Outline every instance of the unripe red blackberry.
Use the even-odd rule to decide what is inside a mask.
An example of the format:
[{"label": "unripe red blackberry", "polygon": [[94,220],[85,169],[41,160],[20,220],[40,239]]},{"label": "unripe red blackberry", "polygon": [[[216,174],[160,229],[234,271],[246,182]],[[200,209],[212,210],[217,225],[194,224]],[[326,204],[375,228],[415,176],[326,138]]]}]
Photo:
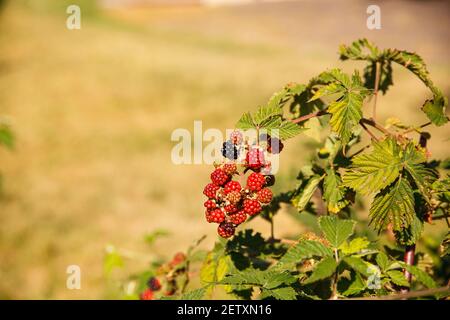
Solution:
[{"label": "unripe red blackberry", "polygon": [[241,200],[241,196],[240,192],[234,191],[233,191],[229,193],[226,198],[231,204],[236,204]]},{"label": "unripe red blackberry", "polygon": [[241,210],[241,211],[234,213],[228,216],[229,221],[236,225],[239,225],[246,221],[247,217],[247,214],[243,211],[245,210]]},{"label": "unripe red blackberry", "polygon": [[247,180],[247,188],[252,191],[258,191],[262,189],[265,184],[266,181],[264,175],[254,172],[250,174]]},{"label": "unripe red blackberry", "polygon": [[217,231],[220,236],[224,238],[229,238],[233,236],[235,232],[235,227],[232,223],[228,222],[222,222],[218,227]]},{"label": "unripe red blackberry", "polygon": [[262,208],[260,203],[259,202],[259,201],[251,199],[246,199],[248,200],[244,200],[243,207],[244,205],[244,211],[248,214],[252,216],[257,214],[261,212]]},{"label": "unripe red blackberry", "polygon": [[237,130],[234,130],[230,135],[230,140],[233,144],[237,145],[241,144],[243,140],[243,136],[241,132]]},{"label": "unripe red blackberry", "polygon": [[256,147],[252,147],[248,152],[246,156],[246,163],[249,168],[253,169],[257,169],[261,168],[264,164],[265,160],[264,155],[264,153],[260,148]]},{"label": "unripe red blackberry", "polygon": [[170,261],[170,266],[173,267],[185,261],[186,259],[186,255],[182,252],[177,252],[172,259],[171,263]]},{"label": "unripe red blackberry", "polygon": [[241,187],[240,183],[237,181],[230,181],[225,185],[224,189],[224,193],[227,194],[228,194],[234,191],[239,192],[240,192],[242,188]]},{"label": "unripe red blackberry", "polygon": [[257,192],[257,200],[261,202],[262,203],[267,204],[271,202],[273,195],[272,191],[269,188],[265,188]]},{"label": "unripe red blackberry", "polygon": [[237,167],[235,163],[225,163],[222,168],[226,174],[227,173],[228,175],[232,175],[236,173],[237,173]]},{"label": "unripe red blackberry", "polygon": [[211,210],[217,207],[217,205],[215,201],[211,200],[208,200],[204,202],[204,208],[205,206],[207,210]]},{"label": "unripe red blackberry", "polygon": [[211,211],[206,211],[205,215],[207,222],[212,223],[220,223],[224,221],[225,219],[225,213],[220,209],[216,209]]},{"label": "unripe red blackberry", "polygon": [[222,186],[229,180],[230,176],[223,170],[219,168],[217,169],[215,169],[211,174],[211,179],[213,183],[219,186]]},{"label": "unripe red blackberry", "polygon": [[220,187],[215,184],[211,183],[208,183],[210,184],[206,185],[203,191],[203,194],[207,196],[207,197],[211,199],[215,199],[216,198],[216,194]]},{"label": "unripe red blackberry", "polygon": [[238,209],[234,204],[228,204],[230,205],[226,205],[224,208],[224,210],[229,214],[234,213],[239,210]]},{"label": "unripe red blackberry", "polygon": [[145,290],[140,295],[140,300],[152,300],[154,297],[153,291],[151,289],[147,289]]},{"label": "unripe red blackberry", "polygon": [[161,289],[161,285],[160,281],[156,278],[155,277],[151,277],[147,282],[147,285],[149,289],[153,291],[157,291]]}]

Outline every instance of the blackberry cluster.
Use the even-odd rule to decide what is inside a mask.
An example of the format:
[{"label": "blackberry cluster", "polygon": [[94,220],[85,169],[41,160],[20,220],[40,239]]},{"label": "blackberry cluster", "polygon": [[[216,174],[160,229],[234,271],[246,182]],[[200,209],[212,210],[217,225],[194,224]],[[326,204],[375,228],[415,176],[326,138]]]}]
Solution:
[{"label": "blackberry cluster", "polygon": [[[223,238],[229,238],[233,236],[238,225],[244,223],[248,217],[257,215],[262,211],[263,207],[271,202],[273,196],[272,192],[268,187],[274,184],[274,176],[270,174],[271,168],[271,164],[267,160],[266,152],[274,152],[275,138],[266,137],[264,141],[269,142],[267,145],[249,144],[248,141],[244,141],[242,133],[236,130],[230,134],[230,139],[223,143],[222,154],[226,159],[223,163],[215,164],[215,168],[210,177],[212,181],[204,187],[203,193],[208,199],[203,203],[206,210],[205,217],[207,222],[219,224],[216,232]],[[250,173],[245,181],[245,173],[250,170]],[[277,146],[282,144],[277,142]]]}]

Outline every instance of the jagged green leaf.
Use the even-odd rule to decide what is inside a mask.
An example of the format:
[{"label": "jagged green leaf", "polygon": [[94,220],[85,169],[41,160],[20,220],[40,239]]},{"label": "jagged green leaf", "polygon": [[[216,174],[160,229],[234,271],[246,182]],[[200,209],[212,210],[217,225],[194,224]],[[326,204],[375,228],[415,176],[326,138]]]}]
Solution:
[{"label": "jagged green leaf", "polygon": [[279,137],[281,140],[285,140],[294,137],[303,131],[304,129],[298,125],[290,121],[283,121],[279,127],[278,126],[279,133]]},{"label": "jagged green leaf", "polygon": [[320,176],[314,175],[309,180],[305,187],[303,188],[299,194],[292,198],[292,202],[294,205],[298,210],[299,211],[303,211],[310,200],[313,194],[317,188],[322,178]]},{"label": "jagged green leaf", "polygon": [[269,289],[262,289],[260,298],[263,299],[270,297],[272,297],[278,300],[295,300],[297,295],[296,291],[291,287],[279,287],[281,288]]},{"label": "jagged green leaf", "polygon": [[380,142],[374,142],[373,144],[374,150],[370,153],[365,153],[355,156],[352,161],[352,165],[349,170],[346,171],[342,178],[344,185],[353,189],[363,194],[368,194],[373,193],[386,187],[392,183],[398,176],[402,166],[401,150],[394,139],[389,138]]},{"label": "jagged green leaf", "polygon": [[371,275],[371,269],[376,268],[375,266],[363,260],[363,259],[356,256],[348,256],[343,258],[343,261],[347,263],[352,269],[361,274],[367,277]]},{"label": "jagged green leaf", "polygon": [[448,122],[448,118],[445,113],[445,109],[448,104],[447,98],[441,95],[437,95],[432,99],[426,100],[422,108],[423,111],[427,116],[431,122],[437,126],[442,126]]},{"label": "jagged green leaf", "polygon": [[382,271],[384,271],[388,268],[390,264],[388,256],[383,252],[379,252],[376,257],[376,262],[378,266],[379,266]]},{"label": "jagged green leaf", "polygon": [[390,270],[386,272],[392,282],[397,285],[404,287],[409,287],[409,285],[410,285],[403,272],[396,270]]},{"label": "jagged green leaf", "polygon": [[252,117],[250,113],[249,112],[245,112],[240,119],[236,124],[236,128],[244,130],[252,129],[256,128],[256,126]]},{"label": "jagged green leaf", "polygon": [[420,282],[428,288],[436,288],[437,286],[435,282],[428,273],[422,270],[415,266],[405,264],[404,262],[399,262],[400,265],[408,271],[414,276],[416,280]]},{"label": "jagged green leaf", "polygon": [[180,300],[201,300],[205,294],[206,293],[206,289],[202,288],[198,288],[200,289],[193,290],[185,293],[181,295]]},{"label": "jagged green leaf", "polygon": [[254,115],[254,121],[256,125],[263,126],[265,122],[269,122],[274,118],[281,117],[281,109],[279,105],[275,103],[268,103],[270,104],[266,105],[259,107],[259,108]]},{"label": "jagged green leaf", "polygon": [[314,257],[319,257],[332,256],[333,253],[331,249],[327,247],[323,244],[317,241],[309,240],[302,240],[290,248],[288,250],[283,257],[279,261],[280,264],[293,263],[300,263],[302,260]]},{"label": "jagged green leaf", "polygon": [[325,279],[333,275],[333,274],[336,270],[337,266],[337,264],[336,260],[332,257],[326,257],[320,261],[315,267],[312,273],[309,278],[308,278],[302,283],[307,284],[312,283],[320,280]]},{"label": "jagged green leaf", "polygon": [[342,252],[343,253],[347,255],[352,254],[358,253],[367,248],[370,243],[368,239],[366,238],[359,237],[354,239],[353,239],[349,242],[344,242],[339,248]]},{"label": "jagged green leaf", "polygon": [[411,223],[415,215],[414,206],[414,198],[413,191],[408,181],[404,177],[399,177],[396,182],[379,192],[375,197],[372,203],[369,214],[371,219],[370,224],[378,231],[385,229],[389,223],[392,223],[394,230],[401,230],[408,227]]},{"label": "jagged green leaf", "polygon": [[345,198],[345,189],[342,185],[341,179],[333,169],[329,168],[330,169],[326,169],[326,175],[324,181],[324,192],[323,197],[327,204],[328,211],[333,213],[337,213],[349,203]]},{"label": "jagged green leaf", "polygon": [[367,284],[359,273],[357,273],[353,272],[352,282],[350,284],[346,290],[341,293],[345,296],[348,296],[355,295],[366,289],[367,285]]},{"label": "jagged green leaf", "polygon": [[349,238],[353,233],[354,227],[356,223],[355,221],[338,219],[336,216],[323,216],[318,219],[319,226],[326,238],[330,243],[333,248],[339,248],[343,242]]}]

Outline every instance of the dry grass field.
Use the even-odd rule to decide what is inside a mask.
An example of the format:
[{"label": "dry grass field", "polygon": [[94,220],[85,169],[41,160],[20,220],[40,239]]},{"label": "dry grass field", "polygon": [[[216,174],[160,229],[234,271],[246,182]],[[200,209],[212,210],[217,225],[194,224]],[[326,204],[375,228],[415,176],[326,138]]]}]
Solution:
[{"label": "dry grass field", "polygon": [[[291,81],[303,82],[325,69],[338,65],[348,70],[362,65],[338,62],[337,45],[365,36],[383,47],[391,46],[417,51],[428,63],[433,79],[448,95],[450,75],[450,22],[447,15],[450,5],[445,1],[382,1],[382,30],[371,31],[366,28],[366,1],[306,1],[225,7],[128,7],[105,10],[89,1],[81,1],[82,29],[70,31],[65,26],[67,1],[7,1],[0,12],[0,115],[11,120],[17,139],[14,152],[0,150],[0,169],[4,182],[0,203],[0,299],[116,298],[103,272],[104,247],[109,244],[149,256],[165,257],[177,250],[182,250],[204,233],[208,236],[203,245],[209,248],[216,238],[215,229],[203,221],[202,189],[207,180],[210,165],[173,165],[170,158],[172,131],[177,128],[193,129],[193,120],[203,120],[203,128],[231,128],[243,111],[252,110],[267,100],[272,93]],[[418,125],[426,121],[419,108],[428,93],[425,87],[407,72],[395,69],[395,88],[380,99],[380,117],[397,116]],[[281,160],[278,191],[295,185],[295,170],[306,160],[312,142],[304,135],[288,142]],[[430,130],[434,138],[429,148],[436,158],[448,157],[450,131],[448,127]],[[288,214],[280,214],[276,220],[278,236],[288,236],[303,230]],[[66,290],[66,269],[69,264],[79,264],[82,270],[82,290]],[[150,249],[142,239],[146,233],[157,229],[165,229],[170,233]],[[270,225],[256,218],[250,225],[266,235]],[[128,271],[144,266],[145,262],[130,262]]]}]

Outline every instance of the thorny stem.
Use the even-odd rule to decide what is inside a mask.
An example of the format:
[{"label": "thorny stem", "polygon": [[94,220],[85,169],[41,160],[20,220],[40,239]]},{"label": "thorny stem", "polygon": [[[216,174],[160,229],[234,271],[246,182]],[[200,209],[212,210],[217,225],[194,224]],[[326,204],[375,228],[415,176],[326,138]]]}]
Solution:
[{"label": "thorny stem", "polygon": [[450,292],[450,288],[449,286],[445,286],[445,287],[436,288],[417,291],[409,292],[398,294],[382,296],[374,297],[368,297],[356,298],[346,299],[349,300],[399,300],[411,298],[416,298],[421,297],[432,296],[436,294],[446,294]]},{"label": "thorny stem", "polygon": [[[334,276],[332,287],[332,294],[330,298],[330,300],[336,300],[338,299],[337,292],[338,274],[338,270],[336,269]],[[334,255],[337,263],[339,262],[339,258],[337,249],[334,249]]]},{"label": "thorny stem", "polygon": [[379,89],[379,85],[381,74],[381,64],[378,60],[376,63],[375,85],[374,83],[374,99],[373,106],[372,111],[373,109],[372,115],[372,119],[375,120],[376,118],[376,109],[378,93]]},{"label": "thorny stem", "polygon": [[368,125],[372,127],[373,127],[386,135],[392,135],[391,131],[390,133],[389,131],[374,120],[372,119],[362,118],[360,121],[360,123],[363,123]]},{"label": "thorny stem", "polygon": [[318,110],[320,111],[313,112],[311,113],[300,117],[292,120],[293,123],[299,123],[308,120],[308,119],[324,115],[328,113],[326,110]]},{"label": "thorny stem", "polygon": [[432,124],[432,122],[427,122],[427,123],[420,125],[421,126],[411,128],[404,131],[403,134],[405,134],[415,131],[417,131],[428,126]]},{"label": "thorny stem", "polygon": [[361,121],[360,124],[363,129],[370,135],[373,140],[378,141],[379,141],[377,137],[370,131],[364,123],[364,122]]},{"label": "thorny stem", "polygon": [[[407,246],[406,245],[404,257],[404,262],[408,265],[413,265],[414,263],[414,259],[416,246],[417,245],[414,244]],[[422,148],[426,148],[427,143],[427,139],[425,135],[421,135],[419,144]],[[404,270],[404,274],[408,282],[411,283],[412,274],[405,268]],[[405,287],[401,289],[401,293],[405,293],[409,292],[409,287]]]},{"label": "thorny stem", "polygon": [[273,218],[274,218],[272,214],[271,216],[270,223],[270,227],[271,237],[272,239],[276,238],[274,236],[274,222]]}]

